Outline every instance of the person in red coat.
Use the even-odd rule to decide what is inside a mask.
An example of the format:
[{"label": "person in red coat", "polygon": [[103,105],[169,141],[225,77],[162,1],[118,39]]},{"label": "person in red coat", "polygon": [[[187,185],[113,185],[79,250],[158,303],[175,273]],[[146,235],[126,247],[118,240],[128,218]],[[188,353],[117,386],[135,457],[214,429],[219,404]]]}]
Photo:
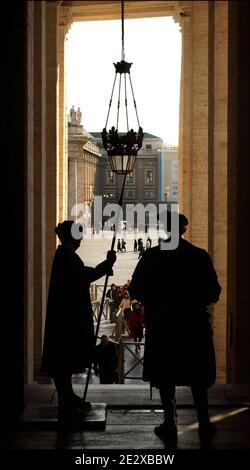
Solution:
[{"label": "person in red coat", "polygon": [[53,262],[50,281],[46,315],[43,351],[41,371],[53,379],[56,387],[58,398],[58,421],[70,421],[77,417],[79,410],[84,404],[81,398],[74,394],[71,381],[71,376],[82,372],[91,365],[94,355],[94,335],[93,314],[89,289],[91,283],[106,274],[113,275],[112,266],[116,259],[115,251],[107,252],[107,259],[94,268],[85,266],[81,259],[75,252],[80,245],[82,236],[82,227],[74,222],[68,220],[58,224],[55,231],[61,242],[56,251]]},{"label": "person in red coat", "polygon": [[[133,305],[133,309],[128,320],[128,324],[130,332],[130,336],[134,338],[134,342],[141,342],[143,337],[144,319],[144,310],[140,302],[135,302]],[[136,352],[137,352],[141,349],[140,345],[136,345]]]}]

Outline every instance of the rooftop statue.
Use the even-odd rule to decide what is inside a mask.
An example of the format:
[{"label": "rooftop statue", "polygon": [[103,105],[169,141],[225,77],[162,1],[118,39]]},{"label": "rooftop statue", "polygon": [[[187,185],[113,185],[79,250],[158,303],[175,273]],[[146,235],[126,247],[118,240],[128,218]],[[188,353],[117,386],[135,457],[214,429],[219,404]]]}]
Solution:
[{"label": "rooftop statue", "polygon": [[76,125],[77,123],[77,113],[74,107],[74,104],[70,110],[71,124],[72,125]]},{"label": "rooftop statue", "polygon": [[77,111],[76,112],[76,123],[79,127],[81,125],[82,115],[80,108],[78,107]]}]

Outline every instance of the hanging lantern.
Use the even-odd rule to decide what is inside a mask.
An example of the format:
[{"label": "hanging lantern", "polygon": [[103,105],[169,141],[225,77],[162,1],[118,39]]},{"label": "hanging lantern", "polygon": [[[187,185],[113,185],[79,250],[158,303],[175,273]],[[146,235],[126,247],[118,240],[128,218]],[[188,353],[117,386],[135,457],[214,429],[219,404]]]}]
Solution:
[{"label": "hanging lantern", "polygon": [[[124,0],[122,0],[121,2],[122,38],[122,57],[121,61],[114,64],[115,68],[115,75],[108,111],[105,127],[102,132],[102,138],[103,146],[107,153],[112,171],[117,174],[123,175],[132,172],[135,164],[137,153],[142,146],[143,136],[143,130],[140,125],[137,110],[130,72],[130,70],[132,63],[125,62],[124,37]],[[136,133],[133,128],[129,130],[128,101],[127,97],[127,77],[128,75],[138,126],[138,130]],[[119,85],[117,109],[116,126],[112,126],[110,130],[107,132],[108,121],[118,73],[119,75]],[[127,132],[118,132],[119,121],[120,99],[121,93],[122,79],[123,77],[124,86],[125,108],[126,114]]]}]

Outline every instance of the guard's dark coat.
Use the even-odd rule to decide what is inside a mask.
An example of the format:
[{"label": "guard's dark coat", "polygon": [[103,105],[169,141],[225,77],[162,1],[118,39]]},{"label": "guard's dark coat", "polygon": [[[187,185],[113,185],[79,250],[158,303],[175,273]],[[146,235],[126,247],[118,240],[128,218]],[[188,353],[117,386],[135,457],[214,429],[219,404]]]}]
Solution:
[{"label": "guard's dark coat", "polygon": [[129,289],[131,297],[141,301],[145,308],[145,322],[146,328],[144,366],[144,380],[150,381],[154,385],[158,386],[160,382],[170,383],[178,385],[189,385],[197,383],[204,383],[210,387],[215,381],[215,355],[207,305],[218,301],[221,289],[211,259],[206,251],[195,246],[181,238],[178,248],[174,250],[161,250],[159,246],[147,250],[139,261],[133,274]]},{"label": "guard's dark coat", "polygon": [[52,268],[48,299],[46,318],[42,364],[42,371],[52,377],[60,373],[67,374],[79,373],[89,366],[92,358],[93,360],[94,336],[93,315],[89,289],[90,283],[101,277],[108,272],[110,274],[110,265],[105,261],[97,266],[96,268],[86,267],[77,254],[62,245],[57,248],[54,259]]}]

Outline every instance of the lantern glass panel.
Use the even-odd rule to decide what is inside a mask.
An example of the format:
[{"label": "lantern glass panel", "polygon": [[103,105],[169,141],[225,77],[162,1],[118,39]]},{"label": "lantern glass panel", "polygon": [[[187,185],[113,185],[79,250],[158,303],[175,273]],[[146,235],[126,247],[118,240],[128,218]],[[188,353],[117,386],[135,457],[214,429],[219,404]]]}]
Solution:
[{"label": "lantern glass panel", "polygon": [[133,171],[136,156],[134,155],[114,155],[116,156],[111,156],[109,157],[110,161],[110,164],[113,171],[118,174],[124,174]]}]

